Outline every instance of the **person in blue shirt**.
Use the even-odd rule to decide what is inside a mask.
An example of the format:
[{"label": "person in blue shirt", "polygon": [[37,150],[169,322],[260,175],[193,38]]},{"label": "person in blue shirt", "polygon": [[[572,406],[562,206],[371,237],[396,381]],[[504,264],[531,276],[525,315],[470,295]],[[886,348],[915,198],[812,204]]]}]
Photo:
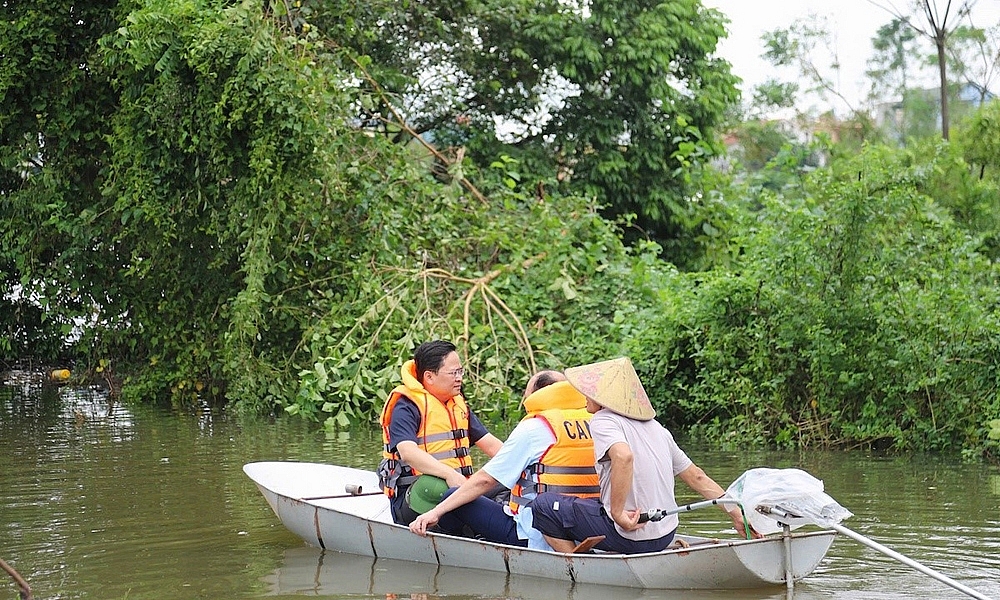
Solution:
[{"label": "person in blue shirt", "polygon": [[[422,535],[435,526],[447,531],[470,530],[477,536],[492,542],[544,550],[552,550],[541,534],[531,526],[531,500],[538,491],[547,489],[580,495],[596,496],[599,491],[596,473],[593,464],[593,447],[587,426],[590,416],[585,409],[586,399],[566,382],[564,376],[556,371],[540,371],[530,379],[524,395],[524,403],[529,415],[517,425],[496,455],[459,487],[449,489],[441,503],[417,518],[409,525],[412,532]],[[512,490],[512,502],[502,505],[484,496],[499,484]]]}]

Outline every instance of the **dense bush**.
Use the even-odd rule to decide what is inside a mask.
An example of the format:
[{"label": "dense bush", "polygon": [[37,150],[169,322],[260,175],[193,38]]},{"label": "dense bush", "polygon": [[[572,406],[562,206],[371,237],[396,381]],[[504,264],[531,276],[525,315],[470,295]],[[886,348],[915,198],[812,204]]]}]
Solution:
[{"label": "dense bush", "polygon": [[838,445],[920,450],[968,449],[975,453],[997,445],[988,438],[990,422],[1000,416],[1000,326],[995,295],[998,270],[979,250],[979,241],[957,226],[946,210],[919,191],[936,164],[909,164],[904,154],[870,148],[863,155],[808,178],[804,200],[765,196],[760,211],[746,211],[739,238],[744,252],[736,269],[675,276],[671,289],[662,288],[660,304],[650,314],[645,337],[639,329],[630,342],[667,419],[713,437],[730,439],[733,444]]}]

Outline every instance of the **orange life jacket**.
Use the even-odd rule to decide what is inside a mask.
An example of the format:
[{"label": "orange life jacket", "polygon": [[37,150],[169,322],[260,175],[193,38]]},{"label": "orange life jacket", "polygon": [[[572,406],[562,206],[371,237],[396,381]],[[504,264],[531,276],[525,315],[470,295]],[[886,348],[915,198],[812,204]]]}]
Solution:
[{"label": "orange life jacket", "polygon": [[420,412],[421,419],[416,441],[419,447],[441,462],[468,477],[473,471],[470,450],[469,427],[469,409],[463,397],[458,394],[445,403],[426,390],[417,378],[415,363],[412,359],[403,365],[401,373],[403,383],[391,392],[381,414],[383,441],[383,458],[379,466],[380,485],[387,496],[394,497],[397,487],[411,484],[421,474],[402,460],[396,449],[390,446],[389,428],[393,409],[400,398],[405,397],[412,401]]},{"label": "orange life jacket", "polygon": [[585,410],[586,398],[564,380],[545,387],[533,393],[523,402],[528,414],[522,419],[539,418],[545,422],[556,437],[556,441],[542,456],[538,464],[529,465],[511,491],[510,511],[516,513],[521,505],[528,504],[537,493],[548,491],[583,497],[599,497],[600,491],[598,478],[594,465],[593,441],[590,433],[589,422],[592,415]]}]

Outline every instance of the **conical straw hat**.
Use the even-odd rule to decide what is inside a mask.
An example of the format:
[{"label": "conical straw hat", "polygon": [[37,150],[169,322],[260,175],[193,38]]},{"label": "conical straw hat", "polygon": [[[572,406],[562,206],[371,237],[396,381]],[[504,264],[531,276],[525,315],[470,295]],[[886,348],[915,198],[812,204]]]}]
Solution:
[{"label": "conical straw hat", "polygon": [[621,415],[637,420],[646,421],[653,419],[656,414],[629,358],[623,357],[616,359],[570,368],[565,371],[566,378],[574,388],[603,407]]}]

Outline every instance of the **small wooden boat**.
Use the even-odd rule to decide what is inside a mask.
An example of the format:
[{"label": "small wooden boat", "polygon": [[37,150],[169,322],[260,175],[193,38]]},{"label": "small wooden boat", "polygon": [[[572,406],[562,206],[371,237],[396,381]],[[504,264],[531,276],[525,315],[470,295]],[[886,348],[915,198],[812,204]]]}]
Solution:
[{"label": "small wooden boat", "polygon": [[380,493],[375,472],[325,464],[286,462],[260,462],[244,465],[244,472],[254,481],[283,525],[313,546],[355,555],[490,571],[580,583],[655,589],[734,589],[786,584],[788,570],[794,582],[810,574],[825,556],[837,532],[825,530],[781,535],[756,540],[721,540],[679,535],[690,547],[636,555],[601,553],[567,554],[534,550],[442,534],[416,535],[392,521],[387,498]]}]

